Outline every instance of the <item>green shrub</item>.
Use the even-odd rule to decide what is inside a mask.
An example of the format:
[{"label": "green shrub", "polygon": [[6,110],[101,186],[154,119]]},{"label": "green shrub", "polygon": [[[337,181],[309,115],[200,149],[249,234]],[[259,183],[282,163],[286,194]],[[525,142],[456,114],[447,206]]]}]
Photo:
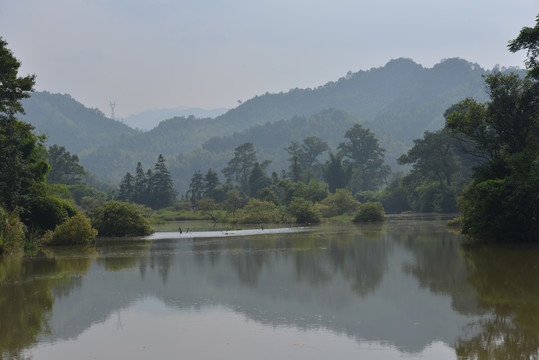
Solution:
[{"label": "green shrub", "polygon": [[90,212],[92,226],[97,230],[100,236],[110,237],[117,236],[129,236],[148,235],[153,232],[148,221],[144,216],[143,211],[133,204],[116,201],[109,201]]},{"label": "green shrub", "polygon": [[292,215],[296,218],[296,222],[300,224],[316,223],[320,223],[320,214],[314,203],[303,198],[299,197],[294,197],[289,205],[289,210]]},{"label": "green shrub", "polygon": [[507,179],[489,180],[467,186],[459,200],[459,206],[461,210],[462,228],[462,233],[481,240],[496,241],[537,240],[535,229],[539,226],[537,216],[539,212],[537,202],[537,191],[526,184],[513,182]]},{"label": "green shrub", "polygon": [[19,218],[17,212],[11,212],[9,213],[0,206],[0,254],[12,254],[20,251],[23,247],[25,240],[25,236],[26,228]]},{"label": "green shrub", "polygon": [[56,226],[61,224],[78,213],[78,212],[72,202],[53,195],[46,194],[41,196],[37,196],[30,199],[29,210],[21,214],[22,218],[34,227],[41,230],[53,230]]},{"label": "green shrub", "polygon": [[360,203],[352,197],[352,194],[348,190],[344,189],[337,189],[335,194],[330,194],[327,198],[322,201],[322,205],[326,205],[321,207],[320,208],[322,214],[327,217],[337,216],[349,213],[349,214],[353,214],[358,211]]},{"label": "green shrub", "polygon": [[358,211],[352,220],[355,222],[380,222],[385,221],[385,212],[383,207],[381,203],[377,202],[366,202],[368,203],[361,204]]},{"label": "green shrub", "polygon": [[90,220],[81,214],[77,214],[69,219],[65,222],[57,226],[54,231],[48,231],[43,238],[43,242],[50,245],[78,245],[91,243],[95,238],[98,232],[91,225]]},{"label": "green shrub", "polygon": [[278,223],[280,219],[280,213],[276,205],[272,202],[259,200],[252,197],[247,204],[242,210],[240,214],[238,222],[246,224]]}]

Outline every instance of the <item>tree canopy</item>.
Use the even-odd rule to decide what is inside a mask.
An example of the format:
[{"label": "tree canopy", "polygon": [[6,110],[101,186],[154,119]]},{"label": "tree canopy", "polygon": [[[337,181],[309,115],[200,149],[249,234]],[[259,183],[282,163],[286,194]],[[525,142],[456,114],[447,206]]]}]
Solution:
[{"label": "tree canopy", "polygon": [[18,112],[25,113],[21,103],[21,99],[29,97],[35,83],[35,75],[29,75],[22,77],[19,76],[18,72],[21,65],[20,61],[14,57],[13,53],[7,47],[7,42],[0,36],[0,112],[9,115],[13,115]]},{"label": "tree canopy", "polygon": [[47,182],[53,184],[61,184],[72,185],[79,184],[86,172],[83,166],[79,164],[79,159],[77,155],[72,155],[65,147],[54,144],[48,148],[48,161],[51,167],[51,169],[47,176]]},{"label": "tree canopy", "polygon": [[539,14],[536,17],[536,26],[532,28],[528,27],[523,27],[517,38],[510,41],[508,47],[510,52],[516,52],[520,50],[527,50],[527,59],[525,62],[530,75],[539,81]]},{"label": "tree canopy", "polygon": [[223,169],[223,174],[225,175],[227,183],[238,185],[241,191],[247,195],[249,192],[249,176],[256,161],[256,154],[253,143],[247,142],[236,147],[234,151],[234,157],[228,162],[228,166]]},{"label": "tree canopy", "polygon": [[353,192],[369,190],[377,190],[385,182],[391,171],[389,166],[384,164],[384,157],[385,149],[380,146],[378,140],[370,130],[361,126],[359,123],[350,128],[345,134],[346,141],[339,144],[339,153],[343,158],[345,162],[352,165],[354,173],[352,182]]},{"label": "tree canopy", "polygon": [[413,164],[411,175],[418,178],[419,182],[428,179],[438,181],[441,190],[451,185],[455,177],[462,169],[455,151],[455,141],[446,130],[440,130],[435,132],[430,132],[426,131],[423,139],[418,139],[414,140],[414,146],[405,154],[398,158],[399,164]]}]

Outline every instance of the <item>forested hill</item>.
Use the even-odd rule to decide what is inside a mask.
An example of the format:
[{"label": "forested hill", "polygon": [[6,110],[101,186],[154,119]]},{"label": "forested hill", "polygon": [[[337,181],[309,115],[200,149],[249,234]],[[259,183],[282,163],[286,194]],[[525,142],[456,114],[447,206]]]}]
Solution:
[{"label": "forested hill", "polygon": [[[145,167],[151,166],[156,160],[159,154],[170,157],[195,149],[200,148],[203,143],[213,137],[224,133],[231,134],[236,130],[225,123],[217,124],[216,119],[199,119],[192,116],[187,118],[177,117],[163,121],[155,128],[148,132],[140,133],[128,138],[123,138],[109,145],[86,150],[80,153],[80,160],[86,168],[98,174],[107,181],[115,183],[128,171],[133,171],[138,161],[142,162]],[[206,165],[199,164],[200,168]]]},{"label": "forested hill", "polygon": [[31,94],[31,97],[22,101],[26,114],[21,115],[21,119],[35,126],[38,133],[46,133],[48,145],[57,144],[64,146],[73,153],[78,153],[86,149],[110,144],[116,142],[120,139],[130,137],[139,132],[120,122],[109,119],[97,109],[89,109],[68,95],[54,94],[47,92],[36,92]]},{"label": "forested hill", "polygon": [[345,132],[355,124],[359,123],[359,120],[342,111],[331,109],[327,109],[320,112],[309,117],[301,116],[296,116],[289,120],[281,120],[276,122],[253,126],[247,130],[225,137],[214,137],[204,143],[201,148],[214,152],[232,151],[237,146],[247,142],[253,142],[258,150],[262,149],[266,152],[283,148],[289,145],[293,141],[300,141],[306,137],[315,136],[327,142],[331,147],[335,147],[343,140]]},{"label": "forested hill", "polygon": [[[487,100],[482,76],[488,72],[476,64],[458,58],[444,60],[430,68],[425,68],[409,59],[400,58],[389,62],[383,67],[348,74],[344,77],[314,89],[294,89],[284,93],[261,95],[247,101],[216,119],[246,129],[254,125],[291,118],[295,116],[309,116],[322,110],[332,108],[344,111],[366,123],[378,134],[392,137],[397,141],[410,145],[412,139],[422,136],[423,132],[440,128],[443,123],[443,113],[451,105],[467,97],[473,97],[479,101]],[[513,70],[524,74],[523,70]]]}]

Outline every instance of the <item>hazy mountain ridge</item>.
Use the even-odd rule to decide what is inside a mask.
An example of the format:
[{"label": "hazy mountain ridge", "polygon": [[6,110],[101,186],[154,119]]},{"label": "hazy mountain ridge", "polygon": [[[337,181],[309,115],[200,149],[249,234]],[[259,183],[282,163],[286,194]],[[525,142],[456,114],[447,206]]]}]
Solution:
[{"label": "hazy mountain ridge", "polygon": [[26,114],[21,116],[21,119],[34,125],[38,133],[46,133],[48,145],[58,144],[66,147],[70,152],[78,153],[86,149],[110,144],[123,138],[127,138],[137,134],[137,131],[120,122],[109,119],[97,109],[91,109],[86,107],[67,94],[54,94],[47,92],[33,92],[31,97],[22,101]]},{"label": "hazy mountain ridge", "polygon": [[[158,126],[148,132],[138,134],[109,145],[86,150],[80,154],[81,161],[86,168],[103,176],[107,181],[116,182],[128,171],[133,172],[138,161],[142,162],[145,168],[152,167],[160,153],[167,157],[172,157],[198,148],[209,139],[223,133],[229,134],[233,133],[235,129],[229,125],[210,118],[200,120],[192,116],[187,118],[177,117],[160,122]],[[188,176],[182,172],[179,176]],[[199,168],[203,167],[199,163]]]},{"label": "hazy mountain ridge", "polygon": [[193,116],[197,118],[214,118],[225,113],[229,109],[223,108],[209,109],[209,110],[193,107],[185,107],[183,106],[170,109],[153,109],[147,110],[138,114],[132,115],[122,119],[120,121],[133,128],[142,130],[143,131],[148,131],[153,129],[161,123],[165,119],[169,119],[179,117],[188,117]]},{"label": "hazy mountain ridge", "polygon": [[[414,138],[421,137],[424,130],[432,130],[441,127],[443,123],[443,112],[451,105],[467,97],[473,97],[480,101],[487,100],[482,75],[489,73],[478,65],[457,58],[444,60],[431,68],[425,68],[409,59],[400,58],[389,62],[384,66],[354,73],[350,72],[344,77],[314,89],[293,89],[286,93],[268,94],[255,97],[217,118],[243,128],[298,116],[309,116],[322,110],[332,108],[344,111],[368,124],[371,129],[380,134],[384,133],[409,145]],[[517,70],[523,75],[524,70]]]},{"label": "hazy mountain ridge", "polygon": [[[447,59],[428,69],[407,58],[389,61],[385,66],[355,73],[349,72],[346,76],[313,89],[293,89],[287,92],[257,96],[216,118],[175,117],[162,122],[149,132],[136,131],[119,122],[107,118],[96,109],[88,109],[67,95],[36,93],[24,103],[27,113],[23,119],[35,125],[39,131],[45,130],[49,136],[49,142],[66,146],[69,151],[79,154],[82,165],[110,182],[118,182],[127,171],[133,171],[138,160],[147,168],[152,166],[160,153],[167,157],[179,191],[184,191],[194,170],[198,169],[204,172],[211,167],[219,173],[235,146],[246,141],[253,142],[261,160],[273,160],[273,166],[286,167],[286,155],[282,149],[292,141],[299,141],[308,136],[319,136],[334,147],[340,140],[334,139],[336,132],[342,132],[331,116],[319,115],[328,109],[362,124],[373,131],[383,147],[387,149],[386,159],[391,165],[411,145],[413,139],[422,137],[425,130],[435,130],[443,125],[443,113],[450,106],[467,97],[475,97],[479,102],[487,99],[482,76],[490,72],[477,65],[461,59]],[[308,124],[307,119],[316,114],[324,119]],[[523,76],[524,70],[515,69]]]}]

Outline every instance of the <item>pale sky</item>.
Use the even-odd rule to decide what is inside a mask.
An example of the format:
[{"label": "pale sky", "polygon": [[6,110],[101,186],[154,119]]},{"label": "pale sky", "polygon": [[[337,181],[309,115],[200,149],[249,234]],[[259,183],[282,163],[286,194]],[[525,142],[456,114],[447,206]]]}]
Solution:
[{"label": "pale sky", "polygon": [[426,67],[431,67],[444,58],[459,57],[489,69],[496,65],[523,67],[525,52],[514,54],[507,52],[507,42],[516,37],[523,26],[534,26],[539,7],[536,0],[272,0],[0,0],[0,34],[18,59],[22,61],[21,74],[37,74],[36,89],[69,94],[88,107],[97,108],[110,116],[109,101],[116,100],[116,117],[123,117],[152,108],[170,108],[178,106],[200,107],[206,109],[237,106],[237,100],[245,101],[260,94],[284,91],[294,88],[316,87],[344,76],[349,71],[355,72],[385,65],[391,59],[402,57],[410,58]]}]

